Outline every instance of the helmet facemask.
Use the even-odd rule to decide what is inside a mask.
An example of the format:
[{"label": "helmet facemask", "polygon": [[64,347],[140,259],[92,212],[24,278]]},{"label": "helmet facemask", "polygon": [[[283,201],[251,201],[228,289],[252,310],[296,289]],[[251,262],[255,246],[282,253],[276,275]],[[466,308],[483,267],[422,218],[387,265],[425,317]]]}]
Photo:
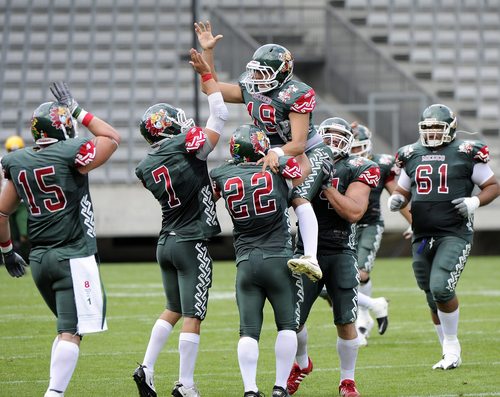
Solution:
[{"label": "helmet facemask", "polygon": [[281,84],[277,79],[280,69],[284,66],[285,62],[282,63],[279,69],[275,71],[272,67],[260,64],[258,61],[252,60],[246,65],[247,73],[242,82],[244,83],[247,91],[251,94],[268,92],[276,88],[291,78],[291,73],[289,77]]},{"label": "helmet facemask", "polygon": [[342,156],[346,156],[350,154],[351,149],[354,139],[354,137],[350,127],[343,119],[337,117],[335,118],[325,120],[319,127],[319,134],[322,136],[324,143],[330,147],[335,157]]},{"label": "helmet facemask", "polygon": [[355,139],[354,140],[351,147],[351,154],[355,156],[369,157],[371,153],[372,149],[372,144],[370,139],[363,140],[359,140]]},{"label": "helmet facemask", "polygon": [[[443,144],[451,142],[455,136],[451,132],[451,127],[447,122],[427,119],[423,121],[419,122],[419,129],[421,144],[427,147],[437,147]],[[456,125],[456,120],[454,124]]]}]

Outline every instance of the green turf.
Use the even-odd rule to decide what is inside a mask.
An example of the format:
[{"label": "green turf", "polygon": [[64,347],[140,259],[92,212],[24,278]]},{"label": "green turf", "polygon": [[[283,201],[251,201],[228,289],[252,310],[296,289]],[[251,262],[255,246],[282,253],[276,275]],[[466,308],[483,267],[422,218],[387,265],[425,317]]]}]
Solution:
[{"label": "green turf", "polygon": [[[367,347],[360,350],[357,367],[356,380],[363,397],[416,396],[500,396],[500,289],[498,285],[499,257],[472,257],[469,261],[459,283],[458,292],[461,303],[461,319],[459,332],[463,353],[463,365],[455,371],[432,371],[431,367],[440,357],[440,350],[423,295],[416,287],[409,258],[379,259],[373,273],[374,296],[386,296],[390,301],[390,325],[385,336],[373,335]],[[137,363],[142,360],[152,325],[165,305],[158,266],[152,264],[102,265],[102,275],[108,294],[108,332],[85,337],[81,349],[80,361],[65,396],[129,397],[138,395],[131,375]],[[19,279],[11,279],[4,269],[0,269],[0,396],[42,396],[47,386],[51,343],[55,335],[55,321],[39,295],[30,276]],[[195,377],[203,397],[243,396],[243,389],[237,361],[238,317],[234,294],[234,263],[218,262],[214,266],[214,280],[207,318],[203,324],[200,350]],[[315,370],[303,383],[296,396],[337,396],[339,365],[335,349],[336,336],[328,306],[324,301],[318,299],[309,320],[310,352]],[[258,384],[268,397],[274,382],[274,348],[275,330],[272,315],[267,304],[265,322],[260,344]],[[169,396],[172,385],[178,377],[178,329],[172,335],[157,363],[155,379],[159,396]]]}]

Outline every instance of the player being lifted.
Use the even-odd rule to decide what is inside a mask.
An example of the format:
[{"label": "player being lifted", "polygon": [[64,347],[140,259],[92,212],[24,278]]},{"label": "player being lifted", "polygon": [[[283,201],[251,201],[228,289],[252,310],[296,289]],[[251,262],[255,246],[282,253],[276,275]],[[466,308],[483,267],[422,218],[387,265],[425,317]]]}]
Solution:
[{"label": "player being lifted", "polygon": [[[311,167],[309,158],[314,155],[315,149],[322,141],[312,123],[312,112],[316,106],[314,90],[304,83],[292,80],[294,61],[290,52],[285,47],[275,44],[266,44],[256,50],[247,66],[246,72],[241,75],[238,84],[218,82],[224,100],[229,103],[240,103],[245,104],[254,124],[267,133],[271,143],[271,149],[262,160],[262,173],[269,167],[272,172],[278,172],[280,156],[296,156],[305,176],[318,173],[318,169]],[[318,231],[317,221],[311,205],[306,199],[298,197],[292,203],[302,232],[304,245],[304,255],[290,260],[287,265],[294,271],[303,273],[313,280],[321,279],[322,274],[316,258]],[[195,23],[195,30],[204,56],[211,68],[211,75],[218,81],[214,66],[213,50],[223,35],[213,36],[209,21]],[[301,179],[294,183],[299,184]]]},{"label": "player being lifted", "polygon": [[[397,188],[387,201],[391,211],[399,210],[411,202],[413,237],[412,244],[413,270],[419,288],[424,291],[431,311],[431,316],[442,347],[442,358],[432,368],[446,370],[457,368],[461,363],[461,347],[458,339],[459,305],[455,290],[471,249],[473,238],[473,216],[476,209],[493,201],[499,194],[499,184],[488,164],[489,158],[488,147],[481,141],[456,139],[457,117],[449,107],[441,104],[433,104],[424,110],[419,125],[420,140],[399,149],[396,158],[396,164],[401,170]],[[480,190],[477,195],[471,195],[476,185]]]},{"label": "player being lifted", "polygon": [[205,128],[195,127],[192,119],[186,119],[185,112],[166,103],[156,104],[147,109],[140,124],[141,135],[152,145],[152,150],[136,168],[136,175],[160,203],[162,210],[162,226],[157,245],[157,260],[161,269],[164,289],[167,299],[166,308],[154,324],[142,364],[132,374],[141,397],[157,397],[154,382],[154,368],[158,357],[177,322],[182,318],[182,327],[179,337],[179,378],[172,391],[173,397],[200,397],[194,381],[194,371],[198,353],[201,325],[206,316],[208,301],[208,293],[212,280],[212,261],[207,248],[207,240],[221,231],[216,215],[206,160],[218,141],[228,113],[217,84],[209,75],[210,69],[197,50],[191,49],[191,64],[202,77],[202,83],[208,96],[210,114]]}]

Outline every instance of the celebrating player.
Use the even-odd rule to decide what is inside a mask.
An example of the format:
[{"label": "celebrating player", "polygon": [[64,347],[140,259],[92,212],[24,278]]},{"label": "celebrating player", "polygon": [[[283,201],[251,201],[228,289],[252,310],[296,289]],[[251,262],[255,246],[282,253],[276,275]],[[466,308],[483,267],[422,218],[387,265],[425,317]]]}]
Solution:
[{"label": "celebrating player", "polygon": [[195,127],[192,119],[187,119],[184,111],[165,103],[156,104],[147,109],[140,124],[141,135],[152,145],[152,150],[136,169],[136,175],[161,205],[163,217],[162,226],[157,245],[157,260],[161,268],[164,288],[167,300],[166,308],[160,316],[153,327],[143,362],[135,371],[133,376],[141,397],[157,397],[154,382],[154,366],[161,351],[177,322],[183,317],[182,328],[179,337],[179,351],[180,359],[179,378],[172,391],[173,397],[200,397],[194,381],[194,370],[198,352],[201,323],[206,316],[209,290],[212,280],[212,261],[207,248],[207,239],[220,233],[206,161],[209,153],[213,150],[219,139],[228,113],[217,84],[210,74],[210,68],[196,50],[192,49],[190,63],[201,76],[204,89],[208,95],[210,115],[205,128]]},{"label": "celebrating player", "polygon": [[[118,132],[109,124],[81,108],[71,95],[65,82],[56,82],[51,85],[51,90],[58,101],[42,103],[34,112],[31,121],[31,131],[37,146],[11,152],[2,158],[2,165],[8,182],[0,195],[0,244],[6,266],[10,274],[17,277],[24,273],[24,260],[13,251],[8,223],[9,217],[21,201],[28,208],[28,228],[32,246],[29,257],[32,275],[38,290],[57,319],[57,335],[52,346],[49,385],[44,397],[62,397],[70,381],[77,364],[82,335],[106,330],[104,295],[99,274],[93,209],[89,191],[88,173],[106,162],[116,149],[120,139]],[[85,125],[95,138],[80,138],[75,135],[77,122]]]},{"label": "celebrating player", "polygon": [[[479,141],[456,139],[457,117],[449,107],[441,104],[433,104],[424,110],[419,126],[420,140],[399,149],[396,159],[396,164],[401,170],[398,185],[388,201],[390,211],[397,211],[404,207],[411,201],[413,237],[412,248],[414,274],[418,285],[425,293],[431,314],[442,348],[442,358],[432,368],[447,370],[457,368],[461,363],[461,347],[458,339],[459,305],[455,290],[471,250],[473,235],[473,214],[477,208],[488,204],[499,195],[499,185],[491,169],[488,165],[489,153],[487,146]],[[475,185],[481,190],[477,195],[472,195]]]}]

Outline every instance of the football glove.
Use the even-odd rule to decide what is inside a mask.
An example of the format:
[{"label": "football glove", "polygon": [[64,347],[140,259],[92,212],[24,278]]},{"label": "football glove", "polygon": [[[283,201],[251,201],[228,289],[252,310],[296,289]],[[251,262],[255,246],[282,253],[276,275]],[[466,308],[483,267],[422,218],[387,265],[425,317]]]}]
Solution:
[{"label": "football glove", "polygon": [[402,234],[405,239],[409,239],[412,238],[413,234],[412,226],[410,225]]},{"label": "football glove", "polygon": [[395,193],[390,196],[388,200],[388,207],[392,212],[399,211],[406,203],[406,199],[403,195],[399,193]]},{"label": "football glove", "polygon": [[463,197],[452,200],[451,203],[456,205],[455,207],[462,216],[466,218],[472,216],[474,212],[480,205],[480,200],[476,195],[471,197]]},{"label": "football glove", "polygon": [[26,273],[26,267],[27,265],[22,257],[13,250],[8,251],[10,252],[3,253],[3,257],[6,269],[11,276],[16,278],[21,277]]},{"label": "football glove", "polygon": [[77,108],[78,110],[78,104],[71,94],[69,87],[65,81],[57,81],[50,84],[49,88],[56,100],[63,105],[67,106],[73,116],[78,117],[74,113]]},{"label": "football glove", "polygon": [[324,174],[324,177],[322,185],[322,189],[327,189],[331,187],[332,187],[332,185],[331,180],[334,173],[335,167],[331,159],[324,159],[322,165],[322,170]]}]

